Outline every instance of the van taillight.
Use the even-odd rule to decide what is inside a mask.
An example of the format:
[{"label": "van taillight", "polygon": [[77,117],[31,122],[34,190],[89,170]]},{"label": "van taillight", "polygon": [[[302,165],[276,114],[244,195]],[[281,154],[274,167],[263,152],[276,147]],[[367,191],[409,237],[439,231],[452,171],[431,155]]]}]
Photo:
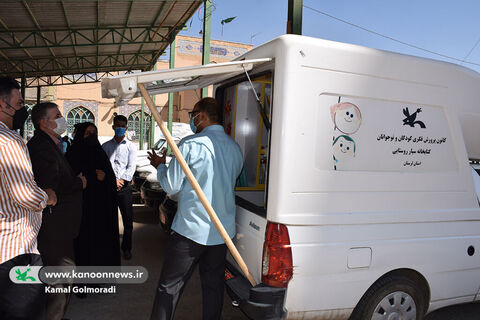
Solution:
[{"label": "van taillight", "polygon": [[287,287],[288,283],[291,279],[293,273],[292,256],[288,231],[287,227],[285,225],[268,222],[267,224],[266,233],[263,251],[262,268],[262,282],[265,284],[276,287]]}]

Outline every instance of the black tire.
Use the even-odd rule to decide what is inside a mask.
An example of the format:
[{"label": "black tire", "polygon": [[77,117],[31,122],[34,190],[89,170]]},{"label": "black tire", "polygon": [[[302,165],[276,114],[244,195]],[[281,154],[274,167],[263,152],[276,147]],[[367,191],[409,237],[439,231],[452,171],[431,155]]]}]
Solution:
[{"label": "black tire", "polygon": [[[400,275],[391,274],[379,279],[364,295],[361,299],[351,315],[350,320],[367,320],[382,319],[383,314],[385,319],[390,319],[384,314],[396,312],[401,312],[406,318],[399,317],[398,319],[405,320],[423,320],[426,310],[427,300],[427,295],[424,288],[411,279]],[[381,301],[383,305],[379,305]],[[386,309],[382,307],[386,305]]]}]

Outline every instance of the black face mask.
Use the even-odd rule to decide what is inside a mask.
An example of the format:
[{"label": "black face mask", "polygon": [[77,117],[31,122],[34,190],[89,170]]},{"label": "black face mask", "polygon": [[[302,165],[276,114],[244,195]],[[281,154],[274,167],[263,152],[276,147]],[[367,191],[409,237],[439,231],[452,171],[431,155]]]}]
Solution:
[{"label": "black face mask", "polygon": [[99,144],[98,139],[96,134],[92,134],[85,138],[85,144],[88,146],[95,146]]},{"label": "black face mask", "polygon": [[25,106],[20,109],[15,111],[13,118],[12,129],[15,130],[23,128],[25,122],[29,116],[29,114],[27,109]]}]

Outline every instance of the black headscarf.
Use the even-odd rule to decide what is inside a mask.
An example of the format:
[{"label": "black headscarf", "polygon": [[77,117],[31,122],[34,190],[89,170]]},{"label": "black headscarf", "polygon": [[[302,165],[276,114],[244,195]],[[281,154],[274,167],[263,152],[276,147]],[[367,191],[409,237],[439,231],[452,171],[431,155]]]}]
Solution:
[{"label": "black headscarf", "polygon": [[76,144],[79,146],[85,145],[90,146],[97,146],[97,148],[100,144],[98,140],[98,135],[97,133],[86,138],[84,138],[85,131],[91,126],[93,126],[97,132],[97,128],[94,123],[88,122],[84,122],[82,123],[78,123],[74,125],[75,130],[74,131],[75,133],[72,145]]},{"label": "black headscarf", "polygon": [[66,153],[66,157],[70,164],[77,174],[81,172],[85,177],[93,179],[96,174],[97,169],[104,171],[106,175],[111,179],[115,179],[115,176],[109,160],[99,142],[97,133],[89,135],[86,139],[84,136],[86,131],[92,125],[97,132],[96,125],[88,121],[83,123],[79,123],[75,125],[75,133],[72,145]]}]

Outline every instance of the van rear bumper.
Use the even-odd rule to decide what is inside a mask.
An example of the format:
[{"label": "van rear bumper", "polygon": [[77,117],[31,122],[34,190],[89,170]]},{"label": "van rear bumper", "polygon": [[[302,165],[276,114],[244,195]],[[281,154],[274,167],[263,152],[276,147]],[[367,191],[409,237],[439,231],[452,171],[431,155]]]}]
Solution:
[{"label": "van rear bumper", "polygon": [[248,280],[229,263],[227,261],[227,268],[234,277],[234,278],[225,281],[227,292],[232,300],[237,302],[240,308],[245,315],[251,319],[282,319],[286,316],[286,312],[283,307],[286,288],[281,288],[271,287],[261,283],[253,287],[251,285]]}]

